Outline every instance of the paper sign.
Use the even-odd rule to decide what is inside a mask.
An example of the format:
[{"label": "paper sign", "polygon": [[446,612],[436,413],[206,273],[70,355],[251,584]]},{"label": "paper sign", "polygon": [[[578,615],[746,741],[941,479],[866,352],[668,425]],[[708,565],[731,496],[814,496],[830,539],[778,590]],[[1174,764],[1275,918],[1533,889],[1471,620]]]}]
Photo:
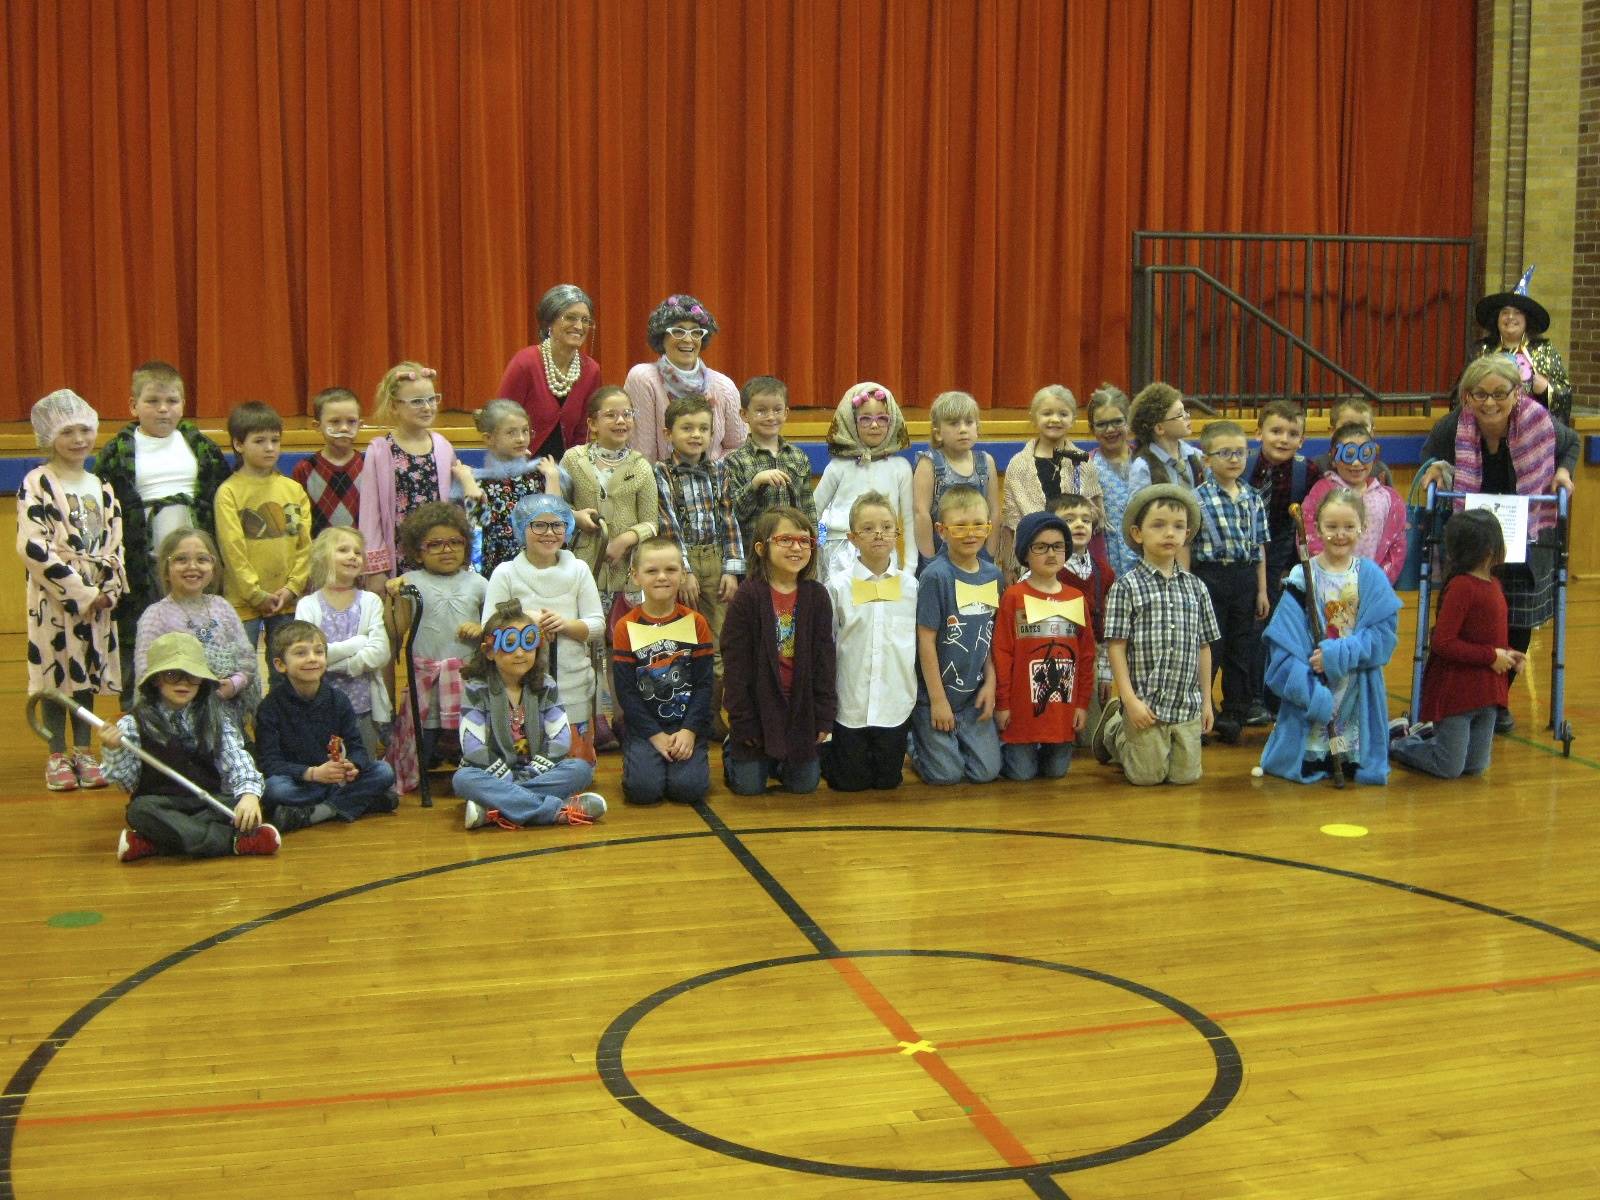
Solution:
[{"label": "paper sign", "polygon": [[1468,494],[1463,501],[1465,510],[1483,509],[1492,513],[1501,526],[1505,543],[1505,562],[1518,564],[1527,562],[1529,499],[1522,495]]}]

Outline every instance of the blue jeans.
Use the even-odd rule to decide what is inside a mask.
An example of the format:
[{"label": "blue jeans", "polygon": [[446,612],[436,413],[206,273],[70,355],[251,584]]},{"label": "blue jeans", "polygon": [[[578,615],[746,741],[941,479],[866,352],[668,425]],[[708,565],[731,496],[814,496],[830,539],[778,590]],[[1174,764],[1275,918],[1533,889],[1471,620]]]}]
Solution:
[{"label": "blue jeans", "polygon": [[268,669],[268,677],[263,688],[263,692],[282,685],[286,678],[276,670],[271,647],[273,636],[284,625],[294,619],[292,606],[289,611],[267,616],[259,616],[242,622],[247,642],[254,649],[260,640],[263,629],[265,630],[265,657]]},{"label": "blue jeans", "polygon": [[1445,779],[1453,779],[1465,774],[1473,775],[1482,773],[1489,766],[1494,738],[1496,707],[1488,706],[1444,718],[1435,723],[1435,733],[1431,739],[1404,737],[1392,742],[1390,749],[1392,759],[1414,769]]},{"label": "blue jeans", "polygon": [[647,739],[624,736],[622,743],[623,766],[622,771],[623,800],[629,804],[648,805],[660,803],[663,799],[681,803],[694,803],[705,799],[710,787],[707,741],[697,737],[694,751],[689,759],[679,762],[667,762]]},{"label": "blue jeans", "polygon": [[353,821],[374,806],[370,803],[394,789],[395,777],[393,770],[387,762],[379,760],[373,763],[348,784],[324,784],[275,775],[267,777],[262,799],[267,806],[287,805],[303,807],[326,803],[345,821]]},{"label": "blue jeans", "polygon": [[1005,778],[1018,781],[1028,781],[1036,778],[1057,779],[1064,777],[1070,768],[1074,748],[1072,743],[1002,743],[1002,772]]},{"label": "blue jeans", "polygon": [[594,767],[583,759],[565,758],[543,773],[525,769],[512,776],[500,776],[473,766],[462,766],[453,775],[454,794],[466,800],[472,800],[488,810],[497,810],[502,817],[519,825],[546,825],[555,823],[560,811],[572,796],[587,789],[593,780]]},{"label": "blue jeans", "polygon": [[999,735],[993,720],[978,720],[975,705],[970,701],[954,709],[955,729],[949,733],[933,729],[930,706],[920,699],[912,712],[910,754],[913,766],[925,783],[938,786],[951,785],[963,782],[988,783],[998,777],[1003,766]]},{"label": "blue jeans", "polygon": [[735,795],[760,795],[766,792],[770,779],[776,776],[784,790],[794,794],[808,794],[815,791],[820,780],[820,759],[814,758],[801,764],[792,764],[765,757],[743,760],[733,758],[724,750],[724,776],[726,785]]}]

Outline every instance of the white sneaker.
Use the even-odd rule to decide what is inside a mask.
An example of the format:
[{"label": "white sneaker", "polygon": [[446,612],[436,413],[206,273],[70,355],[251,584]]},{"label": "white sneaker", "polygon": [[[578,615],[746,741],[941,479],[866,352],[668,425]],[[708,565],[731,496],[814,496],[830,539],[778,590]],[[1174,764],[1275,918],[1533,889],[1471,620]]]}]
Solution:
[{"label": "white sneaker", "polygon": [[486,817],[485,811],[482,806],[470,800],[465,800],[463,828],[472,829],[480,827],[485,823]]}]

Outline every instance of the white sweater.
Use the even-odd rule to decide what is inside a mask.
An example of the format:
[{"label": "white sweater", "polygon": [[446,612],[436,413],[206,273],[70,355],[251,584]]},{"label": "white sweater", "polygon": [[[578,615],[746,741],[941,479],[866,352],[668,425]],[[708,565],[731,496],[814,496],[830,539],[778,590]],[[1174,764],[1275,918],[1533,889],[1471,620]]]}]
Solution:
[{"label": "white sweater", "polygon": [[[359,589],[356,594],[360,612],[357,636],[342,641],[329,643],[327,649],[327,670],[356,677],[364,676],[370,681],[372,703],[371,716],[374,722],[383,723],[391,720],[392,712],[383,669],[391,660],[390,645],[383,617],[383,603],[378,595]],[[301,597],[296,606],[295,617],[321,627],[322,605],[317,592]]]},{"label": "white sweater", "polygon": [[555,639],[556,677],[559,699],[570,721],[577,723],[591,720],[596,684],[589,646],[604,643],[605,620],[596,583],[588,568],[563,548],[553,566],[536,568],[524,553],[496,567],[488,583],[482,619],[486,624],[500,602],[517,598],[529,614],[544,608],[566,619],[581,619],[589,628],[588,640],[584,646],[564,636]]},{"label": "white sweater", "polygon": [[876,491],[884,495],[894,507],[899,533],[895,564],[915,575],[918,557],[914,536],[914,506],[911,464],[898,454],[863,465],[858,459],[833,458],[824,470],[813,496],[817,513],[827,531],[818,577],[825,582],[841,571],[848,572],[857,558],[854,546],[848,541],[850,507],[859,496],[869,491]]}]

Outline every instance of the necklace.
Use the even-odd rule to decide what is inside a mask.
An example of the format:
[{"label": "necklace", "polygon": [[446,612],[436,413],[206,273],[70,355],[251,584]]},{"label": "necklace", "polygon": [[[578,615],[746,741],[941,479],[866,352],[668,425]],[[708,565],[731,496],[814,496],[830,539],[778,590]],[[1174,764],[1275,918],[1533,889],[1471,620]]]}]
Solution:
[{"label": "necklace", "polygon": [[575,351],[568,367],[564,372],[556,368],[550,348],[550,342],[547,337],[539,344],[544,365],[548,387],[552,394],[558,398],[565,398],[575,385],[582,371],[582,354]]}]

